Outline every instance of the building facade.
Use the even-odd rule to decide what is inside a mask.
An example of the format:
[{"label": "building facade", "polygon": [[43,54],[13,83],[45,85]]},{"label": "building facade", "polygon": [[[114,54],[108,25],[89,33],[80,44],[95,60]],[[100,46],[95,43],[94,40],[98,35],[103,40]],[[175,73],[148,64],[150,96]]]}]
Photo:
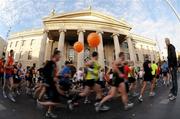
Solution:
[{"label": "building facade", "polygon": [[[13,48],[15,52],[15,60],[21,62],[25,65],[32,65],[32,63],[36,63],[40,67],[44,61],[49,60],[54,50],[57,49],[61,51],[62,57],[59,66],[62,66],[65,60],[72,60],[78,68],[84,66],[84,61],[89,59],[91,52],[96,50],[99,54],[99,62],[103,68],[105,65],[110,66],[112,61],[117,58],[120,51],[125,51],[126,59],[134,62],[134,64],[140,66],[144,60],[144,57],[149,56],[150,59],[157,61],[156,43],[151,39],[150,39],[130,33],[130,31],[132,28],[126,21],[118,20],[110,16],[89,9],[83,11],[66,13],[62,14],[57,14],[53,13],[49,16],[43,19],[43,25],[44,25],[42,29],[35,29],[27,31],[11,34],[8,41],[7,54]],[[99,33],[100,39],[100,45],[96,48],[90,48],[86,40],[89,33],[94,32]],[[73,48],[73,44],[77,41],[81,41],[84,45],[84,50],[80,53],[76,53]]]},{"label": "building facade", "polygon": [[4,54],[6,51],[7,42],[2,38],[0,36],[0,58],[4,57],[5,54]]}]

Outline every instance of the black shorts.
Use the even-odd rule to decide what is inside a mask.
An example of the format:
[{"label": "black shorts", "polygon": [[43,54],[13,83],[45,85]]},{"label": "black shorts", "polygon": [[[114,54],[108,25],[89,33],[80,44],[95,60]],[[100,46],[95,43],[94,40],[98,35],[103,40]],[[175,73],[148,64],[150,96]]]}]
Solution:
[{"label": "black shorts", "polygon": [[156,79],[156,75],[152,75],[153,80],[155,77]]},{"label": "black shorts", "polygon": [[97,81],[96,83],[100,85],[102,87],[100,88],[105,88],[105,82],[103,81]]},{"label": "black shorts", "polygon": [[146,75],[145,73],[144,77],[144,81],[150,81],[150,83],[153,79],[153,76],[151,75]]},{"label": "black shorts", "polygon": [[167,73],[169,72],[163,72],[163,76],[167,76]]},{"label": "black shorts", "polygon": [[70,90],[70,89],[72,85],[72,81],[71,83],[70,79],[60,79],[59,84],[62,88],[65,92],[66,91]]},{"label": "black shorts", "polygon": [[156,74],[156,78],[159,79],[160,77],[159,73],[157,76]]},{"label": "black shorts", "polygon": [[95,84],[97,82],[93,79],[89,79],[91,80],[85,80],[84,82],[84,86],[93,87]]},{"label": "black shorts", "polygon": [[120,77],[116,74],[114,74],[113,77],[112,82],[112,86],[119,87],[119,83],[120,84],[124,82],[124,79],[122,78],[118,78]]},{"label": "black shorts", "polygon": [[59,98],[59,94],[57,90],[55,85],[51,85],[50,87],[47,87],[46,93],[47,97],[46,101],[49,101],[58,103],[60,101]]},{"label": "black shorts", "polygon": [[133,77],[128,77],[128,78],[129,83],[133,83],[137,80]]},{"label": "black shorts", "polygon": [[0,79],[3,79],[4,77],[4,73],[0,73]]},{"label": "black shorts", "polygon": [[21,79],[14,78],[13,81],[14,84],[19,84],[21,81]]}]

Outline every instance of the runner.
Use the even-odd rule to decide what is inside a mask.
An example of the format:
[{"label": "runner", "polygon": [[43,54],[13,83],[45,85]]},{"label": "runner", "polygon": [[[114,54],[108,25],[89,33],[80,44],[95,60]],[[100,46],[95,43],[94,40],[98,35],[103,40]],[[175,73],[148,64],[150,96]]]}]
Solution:
[{"label": "runner", "polygon": [[97,103],[95,109],[97,112],[100,111],[104,111],[103,107],[101,106],[110,99],[114,97],[116,95],[117,91],[120,93],[121,93],[121,97],[124,105],[124,109],[127,110],[133,107],[134,104],[132,103],[128,103],[129,99],[128,101],[128,96],[126,90],[124,79],[125,75],[124,74],[124,61],[125,59],[124,52],[120,52],[119,55],[119,59],[117,59],[117,60],[113,62],[113,75],[112,84],[111,84],[112,86],[110,90],[108,95],[101,100],[101,101]]},{"label": "runner", "polygon": [[84,68],[80,67],[76,74],[76,81],[79,89],[80,87],[81,89],[82,85],[84,77],[84,74],[83,69]]},{"label": "runner", "polygon": [[142,86],[139,98],[137,99],[141,102],[143,102],[143,95],[145,91],[147,84],[147,82],[151,82],[151,85],[150,92],[149,96],[155,96],[154,90],[154,86],[155,82],[153,79],[154,78],[152,74],[151,63],[148,59],[148,57],[146,57],[146,59],[143,65],[144,71],[145,72]]},{"label": "runner", "polygon": [[142,85],[144,78],[144,73],[143,68],[140,68],[140,71],[138,73],[138,78],[140,82],[140,85]]},{"label": "runner", "polygon": [[[153,85],[155,86],[157,80],[156,79],[158,66],[155,62],[154,60],[151,65],[152,73],[151,71],[153,78],[153,82],[154,84]],[[152,92],[154,93],[150,93],[150,96],[152,96],[156,93]]]},{"label": "runner", "polygon": [[[87,67],[84,85],[85,85],[84,89],[82,93],[80,93],[73,98],[73,99],[68,101],[69,106],[69,110],[70,108],[72,111],[73,107],[73,103],[78,100],[89,95],[91,93],[91,89],[92,90],[96,92],[96,102],[99,102],[102,98],[102,90],[100,85],[96,83],[98,82],[97,81],[99,77],[100,64],[99,66],[98,61],[98,54],[97,52],[93,52],[92,55],[92,56],[91,60],[86,63],[86,67]],[[103,106],[104,110],[107,110],[107,107]]]},{"label": "runner", "polygon": [[39,101],[38,99],[38,103],[39,103],[43,105],[48,107],[48,109],[45,115],[48,118],[57,118],[57,114],[56,116],[52,111],[53,111],[53,107],[56,106],[59,102],[59,96],[56,86],[58,84],[57,71],[57,67],[56,63],[60,60],[60,51],[56,50],[53,55],[50,61],[48,61],[44,67],[43,71],[43,75],[45,79],[46,84],[47,84],[46,88],[46,92],[47,98],[45,101]]},{"label": "runner", "polygon": [[[5,90],[7,86],[9,90],[9,95],[8,96],[11,101],[16,102],[16,101],[13,96],[12,94],[14,85],[13,77],[14,65],[13,67],[14,63],[14,57],[13,59],[14,55],[14,51],[12,50],[10,50],[10,54],[7,59],[7,61],[5,65],[5,76],[3,88],[3,94],[4,98],[8,98],[7,97]],[[9,84],[9,88],[8,86]]]},{"label": "runner", "polygon": [[135,70],[133,66],[134,63],[132,61],[130,68],[129,66],[130,72],[128,74],[128,81],[130,85],[129,88],[129,90],[133,97],[139,96],[138,95],[136,92],[136,81],[135,74],[136,76]]},{"label": "runner", "polygon": [[170,82],[169,79],[169,75],[168,71],[169,73],[168,64],[164,59],[162,66],[161,67],[163,75],[164,85],[165,85],[169,86]]},{"label": "runner", "polygon": [[59,75],[60,77],[59,83],[62,90],[65,91],[69,91],[72,85],[71,79],[72,77],[71,68],[71,64],[68,60],[67,62],[66,60],[64,68],[62,70]]}]

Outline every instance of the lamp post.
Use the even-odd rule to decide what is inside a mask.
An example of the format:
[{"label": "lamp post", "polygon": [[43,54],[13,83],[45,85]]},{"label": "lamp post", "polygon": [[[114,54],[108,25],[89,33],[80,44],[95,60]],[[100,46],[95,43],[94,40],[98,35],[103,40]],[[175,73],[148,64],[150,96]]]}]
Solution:
[{"label": "lamp post", "polygon": [[178,13],[171,3],[169,2],[171,1],[167,0],[166,1],[171,8],[178,19],[180,23],[180,17]]}]

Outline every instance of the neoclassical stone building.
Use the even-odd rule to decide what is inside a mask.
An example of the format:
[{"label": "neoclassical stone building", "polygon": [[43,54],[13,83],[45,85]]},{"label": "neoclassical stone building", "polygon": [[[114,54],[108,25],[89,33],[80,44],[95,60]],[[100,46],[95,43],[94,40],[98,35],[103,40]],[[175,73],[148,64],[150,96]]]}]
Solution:
[{"label": "neoclassical stone building", "polygon": [[[156,43],[151,39],[140,36],[129,32],[133,28],[128,23],[123,20],[119,20],[112,17],[96,11],[90,9],[86,10],[61,14],[56,14],[53,12],[50,16],[43,18],[43,28],[30,30],[16,33],[10,35],[8,42],[7,53],[13,48],[15,52],[15,60],[23,63],[24,66],[31,65],[34,63],[38,64],[39,67],[44,61],[49,60],[54,50],[58,49],[62,52],[62,56],[60,65],[62,65],[65,60],[72,60],[78,68],[82,66],[85,60],[89,59],[90,53],[95,50],[99,52],[99,62],[103,68],[106,65],[111,65],[111,63],[118,55],[119,51],[124,51],[126,55],[126,59],[134,61],[135,65],[141,65],[144,60],[144,57],[148,55],[151,60],[158,60],[157,56],[156,47]],[[97,32],[100,37],[100,43],[98,47],[94,49],[89,47],[87,43],[87,35],[92,32]],[[80,53],[76,53],[73,49],[73,45],[77,40],[83,43],[85,47],[84,51]]]}]

